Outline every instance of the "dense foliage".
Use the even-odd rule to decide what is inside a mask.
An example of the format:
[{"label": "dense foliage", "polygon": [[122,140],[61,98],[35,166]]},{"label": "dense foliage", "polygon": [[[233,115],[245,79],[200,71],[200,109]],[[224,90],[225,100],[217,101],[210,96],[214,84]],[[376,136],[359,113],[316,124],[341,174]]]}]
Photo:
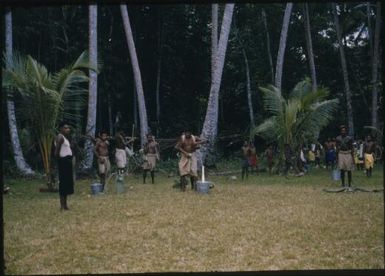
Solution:
[{"label": "dense foliage", "polygon": [[[174,138],[185,128],[191,128],[196,134],[201,131],[207,105],[210,86],[211,16],[211,4],[191,5],[187,4],[163,5],[148,5],[128,5],[142,77],[150,129],[160,138]],[[261,12],[265,9],[274,68],[278,49],[279,39],[285,3],[264,4],[250,3],[238,3],[235,7],[223,73],[219,103],[219,137],[236,134],[240,135],[239,141],[248,136],[250,128],[246,89],[246,74],[242,51],[242,46],[249,60],[252,96],[256,125],[262,123],[269,115],[263,107],[260,87],[267,87],[272,81],[267,52],[266,35]],[[56,72],[74,60],[88,46],[88,9],[86,5],[59,6],[13,7],[13,30],[14,50],[33,57],[50,71]],[[135,105],[134,83],[128,50],[118,5],[98,5],[98,55],[103,62],[103,69],[98,77],[97,130],[115,128],[111,125],[118,117],[129,133],[133,123],[138,127],[138,117]],[[366,130],[363,126],[370,125],[371,103],[371,92],[370,41],[368,37],[368,22],[373,29],[376,16],[375,3],[372,3],[368,18],[366,2],[339,4],[340,22],[345,44],[352,95],[354,120],[357,137],[362,137]],[[338,125],[347,121],[342,75],[330,3],[309,3],[311,31],[318,84],[329,89],[329,98],[339,98],[340,105],[333,118],[320,134],[321,139],[336,135]],[[307,57],[302,4],[295,3],[291,17],[283,71],[282,92],[285,98],[299,81],[310,75]],[[28,141],[29,123],[18,119],[22,145],[28,160],[36,167],[34,148]],[[155,94],[158,68],[160,63],[160,116],[158,124],[156,114],[157,106]],[[85,119],[83,115],[83,120],[77,124],[78,132],[84,133]],[[220,140],[218,149],[222,151],[229,141]],[[16,110],[20,109],[22,100],[15,97]],[[9,147],[5,147],[5,159],[10,159]],[[257,149],[264,147],[264,141],[258,139]],[[5,107],[1,116],[7,126]],[[5,142],[10,140],[5,131]],[[223,13],[222,3],[218,12]]]}]

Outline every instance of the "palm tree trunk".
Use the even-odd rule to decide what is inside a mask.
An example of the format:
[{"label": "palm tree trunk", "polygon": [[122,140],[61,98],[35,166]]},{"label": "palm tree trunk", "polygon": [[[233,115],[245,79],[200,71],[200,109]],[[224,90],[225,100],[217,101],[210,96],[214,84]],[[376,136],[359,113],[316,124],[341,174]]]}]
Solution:
[{"label": "palm tree trunk", "polygon": [[159,135],[160,121],[160,82],[161,68],[162,62],[163,42],[163,35],[164,37],[163,30],[163,25],[161,21],[161,17],[159,15],[158,27],[159,25],[159,31],[158,46],[159,52],[157,64],[157,69],[156,90],[156,109],[157,129],[157,136]]},{"label": "palm tree trunk", "polygon": [[132,65],[133,69],[134,76],[137,94],[139,107],[140,130],[141,138],[141,145],[143,146],[146,141],[146,135],[148,131],[148,124],[146,108],[144,95],[142,83],[140,70],[138,61],[130,23],[126,5],[120,5],[121,14],[123,19],[124,27]]},{"label": "palm tree trunk", "polygon": [[280,90],[281,90],[282,82],[282,77],[284,58],[285,51],[287,39],[288,30],[289,26],[291,13],[293,5],[293,3],[287,3],[286,6],[283,21],[281,32],[279,48],[277,58],[275,80],[275,86]]},{"label": "palm tree trunk", "polygon": [[312,85],[312,90],[314,93],[317,89],[317,82],[315,65],[314,58],[312,43],[309,12],[308,9],[308,3],[304,3],[304,8],[305,22],[304,20],[305,26],[305,33],[307,48],[309,64],[311,73]]},{"label": "palm tree trunk", "polygon": [[112,114],[112,104],[111,97],[109,94],[107,99],[108,103],[108,117],[109,127],[109,131],[110,135],[114,135],[115,134],[113,121]]},{"label": "palm tree trunk", "polygon": [[337,7],[335,3],[332,3],[334,20],[337,36],[340,54],[341,63],[343,74],[345,92],[347,109],[348,125],[349,131],[349,135],[353,136],[354,138],[354,131],[353,114],[351,97],[351,93],[349,83],[348,73],[346,59],[343,45],[341,35],[341,33],[337,11]]},{"label": "palm tree trunk", "polygon": [[[8,98],[7,101],[7,112],[9,129],[11,141],[12,148],[15,162],[18,169],[22,174],[27,175],[34,175],[35,173],[30,167],[25,160],[20,144],[17,128],[17,124],[16,119],[14,102]],[[12,33],[13,35],[12,26],[12,13],[11,8],[7,8],[5,14],[5,50],[7,58],[10,58],[13,54],[13,40]]]},{"label": "palm tree trunk", "polygon": [[272,83],[274,83],[274,70],[272,56],[271,52],[270,39],[267,23],[265,10],[263,8],[262,11],[262,19],[263,21],[266,34],[266,44],[269,61],[270,68],[271,74]]},{"label": "palm tree trunk", "polygon": [[275,86],[280,90],[281,90],[282,84],[282,78],[283,64],[285,53],[286,44],[287,38],[287,33],[289,29],[291,11],[293,7],[293,3],[288,3],[286,4],[285,15],[283,16],[283,20],[281,32],[281,37],[279,42],[279,46],[277,58],[277,65],[275,69]]},{"label": "palm tree trunk", "polygon": [[368,39],[369,43],[370,59],[371,64],[373,64],[373,37],[372,33],[371,18],[371,7],[370,9],[371,2],[367,2],[367,11],[368,29]]},{"label": "palm tree trunk", "polygon": [[378,87],[379,83],[378,76],[378,71],[379,63],[378,65],[379,57],[379,47],[380,39],[381,17],[381,3],[379,0],[377,3],[377,8],[375,25],[374,42],[373,52],[372,75],[372,87],[373,85],[372,92],[372,126],[377,128],[378,126]]},{"label": "palm tree trunk", "polygon": [[[96,126],[97,94],[97,74],[94,70],[89,70],[89,88],[88,105],[88,109],[86,131],[85,130],[86,135],[93,137],[95,136]],[[91,4],[89,7],[89,55],[90,63],[96,68],[97,60],[97,5]],[[87,138],[85,145],[85,158],[82,164],[82,169],[88,169],[92,168],[94,154],[93,153],[93,144],[91,140]]]},{"label": "palm tree trunk", "polygon": [[249,113],[250,119],[251,129],[253,129],[255,125],[254,114],[253,106],[252,103],[251,88],[250,73],[249,69],[249,65],[245,49],[242,46],[242,52],[245,64],[246,74],[247,93],[248,105],[249,109]]},{"label": "palm tree trunk", "polygon": [[211,85],[214,78],[215,64],[216,57],[218,45],[218,4],[212,4],[212,21],[211,40],[211,51]]},{"label": "palm tree trunk", "polygon": [[221,80],[224,64],[226,50],[227,48],[228,40],[234,7],[234,4],[226,4],[222,22],[221,30],[217,52],[214,64],[215,64],[215,69],[213,75],[208,104],[205,119],[202,130],[201,137],[202,137],[208,140],[208,143],[203,145],[198,153],[198,156],[201,161],[204,162],[207,152],[214,147],[215,141],[217,135],[218,119],[218,102]]},{"label": "palm tree trunk", "polygon": [[138,129],[138,104],[136,88],[135,83],[134,81],[133,86],[133,114],[135,129]]}]

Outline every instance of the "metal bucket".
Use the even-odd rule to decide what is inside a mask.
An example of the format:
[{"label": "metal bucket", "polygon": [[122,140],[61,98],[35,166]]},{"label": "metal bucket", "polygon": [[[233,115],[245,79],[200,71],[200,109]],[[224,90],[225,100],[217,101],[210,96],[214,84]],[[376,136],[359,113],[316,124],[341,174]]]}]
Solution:
[{"label": "metal bucket", "polygon": [[332,175],[331,173],[332,180],[337,181],[339,181],[341,178],[340,170],[336,169],[332,170]]},{"label": "metal bucket", "polygon": [[91,194],[96,195],[102,192],[102,184],[100,183],[94,183],[90,185],[91,187]]},{"label": "metal bucket", "polygon": [[116,192],[119,193],[123,193],[124,191],[124,180],[122,175],[118,175],[116,179],[116,183],[115,181],[116,187]]},{"label": "metal bucket", "polygon": [[212,183],[208,181],[197,181],[197,191],[198,193],[207,194],[209,192],[210,188],[210,186]]}]

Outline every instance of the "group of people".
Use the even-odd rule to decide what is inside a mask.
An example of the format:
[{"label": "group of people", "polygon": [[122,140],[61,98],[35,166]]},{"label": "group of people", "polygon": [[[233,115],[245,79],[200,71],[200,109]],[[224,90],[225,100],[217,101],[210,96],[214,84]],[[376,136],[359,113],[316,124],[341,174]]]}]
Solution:
[{"label": "group of people", "polygon": [[[354,168],[361,170],[365,169],[367,177],[371,177],[375,159],[376,143],[369,134],[364,141],[360,140],[356,143],[347,133],[347,127],[343,124],[340,128],[340,133],[335,139],[328,138],[323,147],[320,142],[312,143],[308,146],[302,145],[296,150],[291,147],[287,142],[284,146],[284,175],[287,176],[290,169],[294,167],[298,176],[303,175],[310,170],[310,166],[317,168],[321,167],[322,156],[324,155],[324,168],[333,170],[338,168],[341,173],[342,186],[345,186],[345,174],[347,174],[349,188],[351,185],[351,173]],[[254,146],[250,142],[245,141],[241,149],[242,157],[241,165],[242,169],[242,180],[248,176],[248,168],[252,166],[250,160],[251,155],[256,155]],[[271,175],[275,151],[270,143],[264,154],[266,158],[268,170]]]},{"label": "group of people", "polygon": [[[123,129],[119,129],[113,138],[109,136],[107,131],[100,131],[97,137],[93,139],[94,145],[94,154],[96,158],[98,174],[102,185],[102,191],[103,193],[107,178],[111,171],[110,151],[112,139],[114,141],[115,149],[115,161],[117,169],[117,173],[121,175],[125,173],[127,166],[127,155],[133,155],[132,145],[135,141],[135,137],[125,137]],[[57,165],[59,178],[59,186],[60,206],[61,210],[69,210],[67,203],[67,197],[74,193],[74,184],[75,180],[73,172],[74,168],[73,161],[74,156],[70,141],[70,125],[64,122],[59,124],[59,133],[55,140],[55,148],[54,155],[57,161]],[[188,176],[191,182],[191,189],[196,189],[196,184],[198,177],[197,160],[196,151],[205,140],[193,135],[190,131],[185,131],[179,138],[175,146],[181,156],[178,165],[180,178],[180,187],[182,191],[186,191],[187,181]],[[151,181],[153,185],[155,182],[155,170],[157,162],[160,160],[160,150],[158,142],[155,141],[155,137],[151,134],[147,134],[145,143],[140,151],[142,157],[143,183],[146,183],[147,175],[150,171]]]},{"label": "group of people", "polygon": [[[107,131],[101,131],[95,141],[94,153],[97,159],[98,168],[98,172],[102,186],[102,193],[104,190],[107,175],[109,175],[111,167],[109,157],[109,147],[110,145],[109,140],[115,140],[115,159],[118,174],[124,174],[127,167],[127,156],[132,155],[133,151],[132,146],[130,150],[129,146],[133,144],[136,138],[132,137],[125,137],[124,131],[120,129],[117,132],[114,138],[109,137]],[[159,144],[155,141],[155,137],[151,134],[146,134],[146,142],[140,151],[142,154],[143,183],[146,183],[147,173],[150,172],[152,185],[155,181],[155,174],[156,162],[160,160],[160,153]]]},{"label": "group of people", "polygon": [[[126,137],[123,130],[119,129],[114,137],[110,137],[107,131],[100,131],[96,138],[92,139],[94,143],[94,154],[96,158],[98,174],[102,185],[102,191],[103,193],[107,178],[111,171],[110,151],[112,139],[114,141],[115,161],[117,169],[117,173],[120,175],[124,174],[127,168],[128,161],[127,156],[132,154],[130,147],[135,141],[135,137]],[[73,194],[74,190],[73,163],[74,154],[69,139],[70,129],[70,125],[64,122],[59,124],[59,133],[55,140],[55,151],[54,155],[57,161],[59,180],[59,186],[60,206],[61,210],[68,210],[67,200],[67,196]],[[147,140],[140,152],[142,153],[143,183],[146,183],[147,173],[150,171],[152,183],[156,180],[154,173],[156,165],[156,161],[160,159],[160,155],[159,144],[155,141],[155,137],[151,134],[146,135]]]},{"label": "group of people", "polygon": [[[352,137],[348,136],[346,126],[340,126],[340,135],[333,139],[328,139],[323,146],[319,143],[311,144],[309,148],[301,147],[296,155],[288,143],[284,145],[284,152],[285,166],[284,173],[287,177],[289,169],[294,165],[292,160],[297,160],[296,168],[302,172],[308,170],[309,163],[314,163],[317,168],[321,166],[321,156],[325,154],[325,167],[333,170],[337,166],[341,173],[342,186],[345,186],[345,174],[347,174],[349,188],[352,181],[352,171],[354,167],[361,168],[365,166],[367,176],[371,177],[374,163],[376,145],[371,136],[367,137],[365,142],[354,143]],[[123,174],[127,167],[127,155],[133,155],[132,145],[135,141],[135,137],[126,137],[120,128],[112,139],[106,131],[101,131],[94,140],[94,152],[97,162],[98,173],[103,191],[111,169],[110,152],[110,141],[114,140],[115,150],[115,161],[118,174]],[[60,131],[55,140],[55,155],[58,167],[60,204],[62,210],[68,210],[67,201],[67,196],[74,193],[73,160],[73,154],[69,140],[70,126],[62,122],[59,126]],[[195,189],[198,176],[197,158],[196,151],[206,140],[194,135],[189,131],[184,131],[177,141],[175,148],[179,153],[180,159],[178,165],[181,191],[185,191],[190,177],[191,189]],[[142,155],[143,183],[146,183],[147,175],[150,171],[151,183],[155,183],[155,170],[157,162],[160,158],[160,150],[159,145],[152,134],[147,134],[147,140],[140,151]],[[258,172],[258,159],[255,147],[250,141],[244,141],[241,151],[242,180],[248,177],[249,166]],[[264,152],[269,173],[271,174],[274,163],[275,152],[271,143]]]},{"label": "group of people", "polygon": [[249,168],[249,167],[258,172],[258,160],[255,145],[249,141],[244,141],[244,143],[241,149],[241,154],[242,158],[241,165],[242,170],[241,174],[242,176],[242,180],[244,180],[244,178],[248,178]]}]

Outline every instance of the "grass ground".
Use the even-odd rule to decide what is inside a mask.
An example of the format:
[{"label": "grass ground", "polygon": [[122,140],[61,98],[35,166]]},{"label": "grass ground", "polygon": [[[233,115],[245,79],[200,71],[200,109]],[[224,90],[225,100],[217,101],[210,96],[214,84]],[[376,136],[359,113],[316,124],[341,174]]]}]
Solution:
[{"label": "grass ground", "polygon": [[[44,182],[37,180],[4,179],[11,188],[11,193],[4,195],[4,234],[6,274],[118,273],[160,271],[238,271],[324,269],[384,269],[384,193],[324,193],[323,188],[339,187],[339,183],[332,181],[327,170],[314,170],[305,177],[291,177],[269,176],[265,173],[250,175],[247,181],[233,180],[228,176],[209,176],[216,185],[207,196],[189,190],[184,193],[172,188],[175,179],[157,174],[156,184],[141,184],[140,176],[131,176],[126,179],[126,193],[116,195],[113,181],[109,184],[106,195],[89,196],[91,180],[76,181],[75,194],[69,197],[70,211],[60,212],[58,194],[42,193],[37,192]],[[362,172],[354,172],[354,186],[369,188],[383,188],[383,172],[377,168],[372,179],[367,179]]]}]

